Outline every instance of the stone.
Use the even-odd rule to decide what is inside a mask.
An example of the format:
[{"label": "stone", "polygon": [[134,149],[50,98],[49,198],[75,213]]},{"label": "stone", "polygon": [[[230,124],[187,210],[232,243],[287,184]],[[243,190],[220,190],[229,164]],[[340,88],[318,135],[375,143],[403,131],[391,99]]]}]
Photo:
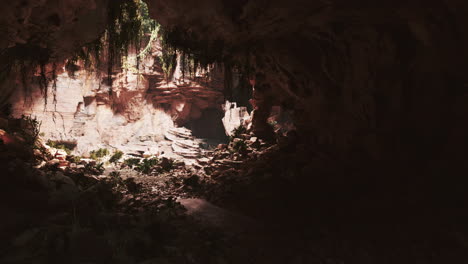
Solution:
[{"label": "stone", "polygon": [[51,147],[50,146],[47,150],[51,156],[52,155],[54,157],[56,156],[58,149]]},{"label": "stone", "polygon": [[183,181],[184,185],[192,187],[194,187],[198,186],[200,178],[198,175],[192,175],[189,177],[184,179]]},{"label": "stone", "polygon": [[42,154],[41,150],[37,149],[34,149],[33,152],[34,156],[39,157],[43,156],[42,155]]},{"label": "stone", "polygon": [[62,149],[57,149],[56,152],[56,156],[66,156],[68,155],[66,151]]},{"label": "stone", "polygon": [[60,162],[60,160],[56,159],[51,159],[53,160],[49,160],[47,163],[47,165],[53,165],[61,163]]},{"label": "stone", "polygon": [[163,170],[169,171],[172,167],[173,164],[172,163],[168,158],[164,157],[161,160],[159,165],[160,165]]},{"label": "stone", "polygon": [[70,163],[71,162],[69,162],[65,160],[60,160],[59,165],[61,167],[68,167]]},{"label": "stone", "polygon": [[59,154],[55,155],[55,158],[61,161],[65,161],[67,156],[66,155],[62,155]]},{"label": "stone", "polygon": [[227,144],[218,144],[217,148],[218,150],[222,150],[227,148]]},{"label": "stone", "polygon": [[44,167],[47,163],[46,161],[42,161],[37,165],[33,167],[37,169]]},{"label": "stone", "polygon": [[245,125],[249,122],[251,118],[249,113],[248,112],[246,107],[238,107],[237,104],[238,103],[226,101],[224,105],[223,104],[223,109],[225,112],[225,114],[222,120],[225,130],[225,132],[227,136],[231,136],[232,135],[234,130],[240,126]]},{"label": "stone", "polygon": [[49,178],[54,185],[54,190],[50,193],[49,204],[53,206],[60,206],[69,204],[75,200],[78,196],[79,192],[77,187],[74,182],[71,178],[66,176],[61,172],[56,172]]}]

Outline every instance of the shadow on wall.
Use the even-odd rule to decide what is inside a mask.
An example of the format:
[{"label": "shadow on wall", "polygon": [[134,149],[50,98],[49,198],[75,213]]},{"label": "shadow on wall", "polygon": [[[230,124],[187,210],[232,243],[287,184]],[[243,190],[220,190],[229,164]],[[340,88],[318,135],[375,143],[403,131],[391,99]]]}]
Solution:
[{"label": "shadow on wall", "polygon": [[193,136],[200,138],[204,138],[215,139],[223,141],[227,141],[227,137],[225,131],[222,121],[224,114],[221,110],[213,108],[210,108],[203,110],[201,117],[198,119],[190,121],[185,126],[192,131]]}]

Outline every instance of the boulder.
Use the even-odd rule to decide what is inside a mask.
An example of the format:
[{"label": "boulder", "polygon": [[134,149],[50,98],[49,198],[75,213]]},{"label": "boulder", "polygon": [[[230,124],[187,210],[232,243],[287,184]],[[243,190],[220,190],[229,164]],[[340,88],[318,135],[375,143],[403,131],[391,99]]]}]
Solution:
[{"label": "boulder", "polygon": [[77,198],[79,193],[76,185],[73,180],[69,177],[65,176],[62,172],[55,172],[50,178],[54,188],[50,195],[49,204],[53,206],[59,206],[66,205],[72,202]]},{"label": "boulder", "polygon": [[61,161],[65,161],[67,156],[65,155],[56,155],[55,158]]},{"label": "boulder", "polygon": [[56,159],[51,159],[53,160],[49,160],[47,163],[47,165],[51,166],[57,164],[61,163],[60,162],[60,160]]}]

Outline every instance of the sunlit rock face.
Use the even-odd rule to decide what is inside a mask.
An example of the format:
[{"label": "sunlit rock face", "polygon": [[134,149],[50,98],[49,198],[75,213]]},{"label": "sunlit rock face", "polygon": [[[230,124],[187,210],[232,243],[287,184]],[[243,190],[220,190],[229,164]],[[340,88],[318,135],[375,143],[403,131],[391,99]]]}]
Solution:
[{"label": "sunlit rock face", "polygon": [[[181,69],[177,68],[172,80],[164,80],[157,61],[150,56],[141,63],[145,67],[140,71],[126,70],[113,76],[112,88],[106,84],[106,77],[102,72],[100,76],[85,70],[80,70],[71,74],[65,71],[58,76],[56,83],[51,83],[48,90],[48,95],[44,96],[38,88],[25,96],[21,89],[16,92],[11,100],[13,107],[13,115],[18,116],[23,114],[35,116],[42,122],[41,129],[46,139],[72,141],[77,143],[76,154],[84,155],[101,147],[114,148],[128,152],[158,154],[165,153],[170,156],[173,149],[166,136],[169,131],[181,126],[197,129],[196,124],[204,121],[207,125],[200,137],[225,137],[221,120],[224,97],[222,93],[223,69],[214,65],[200,77],[202,73],[198,72],[192,76],[182,76]],[[206,115],[214,111],[218,116]],[[157,56],[157,44],[154,48]],[[129,61],[135,61],[133,56]],[[216,128],[217,123],[221,128]]]},{"label": "sunlit rock face", "polygon": [[[293,112],[293,118],[299,134],[311,144],[320,145],[335,153],[359,154],[375,159],[407,159],[436,158],[440,156],[465,156],[468,149],[466,118],[468,56],[465,48],[468,44],[467,19],[468,2],[460,0],[436,1],[355,1],[333,0],[311,1],[307,0],[237,1],[211,0],[190,1],[172,0],[147,0],[151,15],[164,26],[186,28],[205,43],[219,42],[225,45],[224,52],[226,56],[249,58],[256,72],[256,108],[252,122],[254,131],[260,134],[268,132],[267,121],[271,107],[280,106]],[[4,36],[0,41],[1,48],[18,46],[22,44],[34,45],[52,50],[56,54],[68,54],[72,46],[88,42],[98,37],[106,17],[106,1],[81,0],[55,1],[20,1],[4,5],[0,12],[0,27]],[[183,102],[174,107],[181,118],[176,122],[187,123],[188,108]]]}]

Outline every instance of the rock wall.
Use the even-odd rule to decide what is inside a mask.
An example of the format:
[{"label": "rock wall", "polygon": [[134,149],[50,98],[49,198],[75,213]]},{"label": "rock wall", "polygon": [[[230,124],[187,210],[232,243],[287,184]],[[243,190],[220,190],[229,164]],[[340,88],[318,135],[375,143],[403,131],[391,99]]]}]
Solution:
[{"label": "rock wall", "polygon": [[[368,1],[321,0],[317,1],[302,0],[242,1],[207,0],[193,1],[167,0],[148,0],[150,14],[164,26],[185,29],[203,43],[223,43],[222,56],[232,58],[249,58],[255,72],[258,107],[253,115],[253,129],[260,134],[271,134],[266,123],[272,106],[279,105],[294,112],[293,116],[299,135],[310,144],[325,148],[339,156],[350,157],[357,153],[372,159],[403,160],[437,159],[449,156],[460,158],[467,155],[468,144],[465,135],[468,129],[464,121],[467,117],[467,55],[468,33],[466,28],[468,4],[461,0],[439,0],[383,1],[372,3]],[[0,44],[1,48],[24,48],[25,44],[50,49],[55,54],[69,54],[72,47],[97,37],[105,18],[106,1],[81,0],[45,1],[25,1],[4,5],[0,22],[5,35]],[[185,106],[179,105],[176,110],[184,117]],[[9,93],[5,87],[1,95]]]},{"label": "rock wall", "polygon": [[[46,97],[42,95],[40,89],[32,89],[32,93],[25,95],[22,89],[16,91],[11,100],[13,107],[13,116],[19,116],[23,114],[35,116],[42,122],[41,130],[45,139],[77,142],[76,154],[85,155],[90,151],[103,147],[109,147],[131,152],[149,152],[156,154],[163,152],[171,152],[171,148],[164,143],[167,132],[175,127],[184,126],[201,118],[207,110],[214,111],[222,114],[222,105],[224,98],[222,93],[223,69],[215,65],[205,73],[205,77],[193,77],[187,76],[182,80],[179,66],[174,75],[174,79],[167,82],[162,78],[163,74],[157,61],[153,58],[158,55],[159,42],[153,48],[154,53],[143,61],[141,72],[130,70],[126,70],[113,76],[114,81],[112,87],[105,84],[106,75],[101,72],[99,77],[95,72],[80,70],[71,75],[65,71],[58,76],[56,83],[51,83]],[[221,118],[208,121],[221,123]],[[130,68],[135,68],[137,64],[133,64]]]},{"label": "rock wall", "polygon": [[315,1],[297,0],[285,2],[280,0],[266,1],[241,1],[230,3],[220,0],[206,0],[194,2],[172,1],[148,1],[150,12],[163,25],[186,29],[205,43],[214,43],[222,39],[223,49],[232,57],[244,58],[248,53],[256,73],[255,98],[257,107],[253,115],[254,131],[265,136],[272,135],[266,123],[272,107],[278,104],[293,111],[293,117],[300,137],[308,144],[315,145],[311,149],[326,149],[341,159],[356,157],[356,153],[372,160],[399,160],[406,163],[428,159],[442,159],[449,156],[467,156],[468,142],[462,135],[468,133],[468,128],[462,121],[468,118],[466,108],[468,92],[467,83],[468,56],[464,47],[468,44],[467,19],[464,15],[468,10],[466,1],[453,0],[447,1],[381,1],[373,3],[366,1]]}]

